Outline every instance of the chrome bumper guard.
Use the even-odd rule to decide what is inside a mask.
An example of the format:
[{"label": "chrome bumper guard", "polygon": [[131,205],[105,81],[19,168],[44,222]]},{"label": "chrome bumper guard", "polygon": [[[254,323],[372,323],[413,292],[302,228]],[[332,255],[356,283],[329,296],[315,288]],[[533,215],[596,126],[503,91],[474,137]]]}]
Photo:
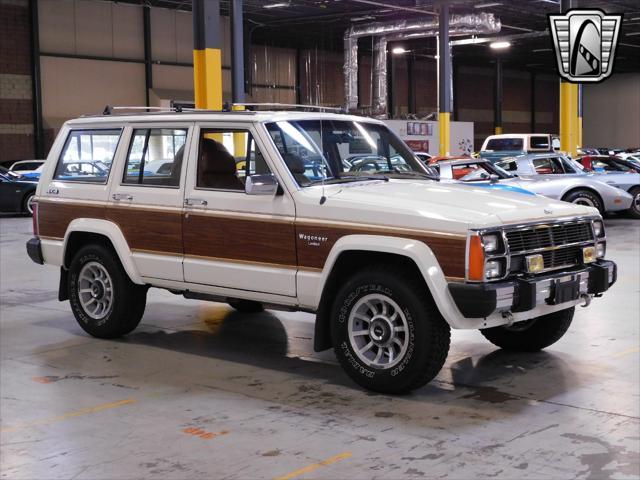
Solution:
[{"label": "chrome bumper guard", "polygon": [[547,305],[574,304],[582,298],[587,305],[592,296],[599,296],[615,283],[617,276],[617,265],[611,261],[601,260],[595,263],[577,269],[552,273],[534,277],[524,277],[505,282],[476,284],[452,282],[448,284],[449,291],[462,315],[467,318],[485,318],[495,312],[510,313],[525,312],[533,309],[539,305]]}]

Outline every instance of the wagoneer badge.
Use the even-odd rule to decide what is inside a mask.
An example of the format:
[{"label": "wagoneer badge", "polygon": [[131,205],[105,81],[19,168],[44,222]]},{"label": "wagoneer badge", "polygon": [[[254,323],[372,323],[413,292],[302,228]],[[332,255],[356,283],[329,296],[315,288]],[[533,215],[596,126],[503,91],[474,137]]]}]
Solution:
[{"label": "wagoneer badge", "polygon": [[304,234],[305,233],[299,233],[299,239],[306,242],[308,246],[319,246],[323,243],[325,243],[328,241],[328,237],[324,236]]}]

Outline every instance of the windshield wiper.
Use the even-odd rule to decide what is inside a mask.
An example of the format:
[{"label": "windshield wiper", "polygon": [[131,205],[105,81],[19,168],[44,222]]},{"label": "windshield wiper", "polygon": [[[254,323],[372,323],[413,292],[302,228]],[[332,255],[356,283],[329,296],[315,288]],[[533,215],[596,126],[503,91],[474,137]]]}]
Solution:
[{"label": "windshield wiper", "polygon": [[439,181],[439,177],[434,176],[427,173],[414,171],[399,171],[395,170],[392,172],[388,172],[389,174],[396,175],[402,175],[418,177],[425,178],[437,181]]}]

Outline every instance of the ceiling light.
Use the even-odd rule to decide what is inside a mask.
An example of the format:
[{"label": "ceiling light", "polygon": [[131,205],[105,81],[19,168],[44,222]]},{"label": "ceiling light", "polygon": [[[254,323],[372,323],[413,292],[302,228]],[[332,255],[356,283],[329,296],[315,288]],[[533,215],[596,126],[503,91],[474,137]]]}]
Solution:
[{"label": "ceiling light", "polygon": [[485,3],[474,5],[474,8],[479,9],[492,7],[502,5],[502,3],[500,2],[487,2],[489,3]]},{"label": "ceiling light", "polygon": [[408,51],[404,49],[406,48],[400,47],[395,47],[392,49],[392,53],[396,55],[403,54],[407,52]]},{"label": "ceiling light", "polygon": [[552,49],[548,48],[543,48],[539,49],[534,49],[531,51],[536,52],[541,52],[552,51]]},{"label": "ceiling light", "polygon": [[507,41],[495,41],[497,42],[492,42],[489,46],[493,49],[505,49],[510,47],[511,43]]},{"label": "ceiling light", "polygon": [[633,36],[640,35],[640,32],[633,32],[631,33],[627,33],[624,35],[629,36]]},{"label": "ceiling light", "polygon": [[274,8],[278,8],[287,7],[291,5],[287,2],[280,2],[278,3],[268,4],[263,6],[263,8],[269,9]]}]

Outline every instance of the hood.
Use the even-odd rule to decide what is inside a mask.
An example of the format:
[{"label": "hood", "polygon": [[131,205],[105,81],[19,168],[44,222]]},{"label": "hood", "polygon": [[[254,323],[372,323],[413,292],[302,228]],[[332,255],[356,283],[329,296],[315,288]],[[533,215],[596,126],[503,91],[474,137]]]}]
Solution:
[{"label": "hood", "polygon": [[553,200],[535,195],[527,195],[499,189],[452,183],[406,180],[391,180],[389,181],[362,182],[326,187],[325,194],[327,201],[322,205],[318,204],[322,191],[319,187],[306,188],[301,191],[309,201],[299,206],[298,215],[347,221],[417,228],[428,227],[447,232],[465,231],[470,227],[485,227],[572,216],[597,215],[597,211],[591,208]]}]

